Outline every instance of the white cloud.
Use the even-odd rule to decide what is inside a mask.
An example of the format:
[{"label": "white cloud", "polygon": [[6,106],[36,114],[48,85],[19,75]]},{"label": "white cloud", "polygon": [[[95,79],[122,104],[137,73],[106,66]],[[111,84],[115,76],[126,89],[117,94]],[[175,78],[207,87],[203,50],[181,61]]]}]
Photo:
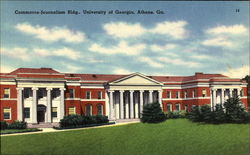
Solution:
[{"label": "white cloud", "polygon": [[10,66],[2,65],[1,63],[0,68],[0,73],[9,73],[15,70],[16,68]]},{"label": "white cloud", "polygon": [[45,57],[50,56],[57,56],[64,57],[70,59],[75,60],[79,59],[81,55],[79,51],[75,51],[75,50],[64,47],[65,48],[51,50],[38,48],[33,49],[33,50],[36,55]]},{"label": "white cloud", "polygon": [[187,22],[185,21],[176,21],[172,22],[166,21],[165,22],[159,23],[154,27],[156,28],[151,29],[150,32],[163,35],[167,35],[175,39],[183,39],[187,37],[187,29],[186,31],[185,27],[187,24]]},{"label": "white cloud", "polygon": [[227,38],[223,37],[216,37],[214,38],[208,39],[203,41],[201,44],[207,46],[223,47],[231,47],[235,46],[235,44]]},{"label": "white cloud", "polygon": [[138,55],[142,50],[146,48],[145,44],[141,44],[127,45],[129,44],[125,41],[120,41],[118,45],[110,47],[103,47],[100,45],[95,43],[90,46],[89,50],[93,52],[96,52],[104,54],[109,54],[109,55],[113,54],[117,54],[134,55]]},{"label": "white cloud", "polygon": [[250,68],[249,68],[250,66],[244,65],[244,66],[237,68],[228,68],[226,72],[222,72],[222,74],[228,76],[232,78],[243,78],[247,75],[250,75]]},{"label": "white cloud", "polygon": [[61,40],[70,43],[79,43],[84,41],[85,39],[85,35],[83,32],[77,31],[73,31],[69,29],[60,27],[46,28],[48,27],[37,25],[33,26],[33,25],[26,23],[21,23],[16,25],[16,29],[24,33],[26,33],[32,35],[36,38],[46,41],[50,41],[52,42]]},{"label": "white cloud", "polygon": [[153,58],[145,57],[139,57],[138,59],[139,61],[147,64],[152,67],[157,68],[163,68],[164,66],[164,65],[160,63],[153,60],[151,59]]},{"label": "white cloud", "polygon": [[62,66],[66,66],[64,68],[60,70],[60,72],[65,73],[78,73],[81,69],[82,71],[83,67],[81,67],[69,64],[61,63],[64,65]]},{"label": "white cloud", "polygon": [[226,25],[219,26],[212,28],[206,30],[206,33],[214,35],[225,34],[238,34],[242,35],[243,34],[247,34],[249,33],[247,28],[243,25],[239,24],[235,24],[237,25],[225,26]]},{"label": "white cloud", "polygon": [[129,74],[132,72],[123,68],[116,68],[113,70],[113,74]]},{"label": "white cloud", "polygon": [[196,59],[202,60],[206,59],[210,59],[212,57],[205,55],[192,55],[189,57]]},{"label": "white cloud", "polygon": [[13,58],[20,59],[24,61],[29,61],[31,57],[30,58],[30,53],[27,52],[29,51],[25,48],[21,48],[17,47],[15,48],[1,48],[1,52],[0,50],[1,55],[5,55]]},{"label": "white cloud", "polygon": [[173,49],[177,47],[177,45],[173,44],[167,44],[162,46],[155,44],[150,46],[151,50],[156,52],[161,51],[165,51]]},{"label": "white cloud", "polygon": [[196,62],[191,61],[187,61],[180,59],[174,59],[170,58],[172,59],[165,57],[159,57],[158,60],[163,62],[172,64],[177,65],[182,65],[186,67],[197,67],[201,66],[201,64]]},{"label": "white cloud", "polygon": [[133,24],[131,24],[123,22],[112,22],[104,25],[103,27],[107,34],[118,38],[122,38],[135,37],[143,35],[146,31],[139,23]]}]

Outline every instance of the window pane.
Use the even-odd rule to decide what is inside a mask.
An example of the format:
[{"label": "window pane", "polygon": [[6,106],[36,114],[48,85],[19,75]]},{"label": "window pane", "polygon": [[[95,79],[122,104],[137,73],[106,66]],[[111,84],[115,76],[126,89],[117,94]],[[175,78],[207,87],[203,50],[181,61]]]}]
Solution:
[{"label": "window pane", "polygon": [[86,98],[89,99],[90,99],[90,92],[88,90],[86,93]]},{"label": "window pane", "polygon": [[24,108],[24,118],[30,118],[30,108]]},{"label": "window pane", "polygon": [[74,98],[74,90],[73,89],[69,89],[70,94],[70,98]]},{"label": "window pane", "polygon": [[4,98],[9,98],[10,91],[9,88],[4,88]]},{"label": "window pane", "polygon": [[52,117],[57,117],[57,107],[52,107]]},{"label": "window pane", "polygon": [[103,115],[102,108],[104,107],[100,104],[98,104],[97,107],[97,114],[99,115]]},{"label": "window pane", "polygon": [[102,97],[102,92],[100,91],[98,91],[98,99],[101,99]]},{"label": "window pane", "polygon": [[91,105],[86,105],[86,115],[89,116],[91,115]]},{"label": "window pane", "polygon": [[69,115],[75,114],[75,107],[70,107],[69,110]]},{"label": "window pane", "polygon": [[180,108],[179,104],[176,104],[175,106],[175,110],[177,111],[181,110],[178,108]]},{"label": "window pane", "polygon": [[10,119],[10,115],[11,109],[9,108],[4,108],[4,119]]},{"label": "window pane", "polygon": [[170,112],[171,110],[171,104],[167,104],[167,111]]}]

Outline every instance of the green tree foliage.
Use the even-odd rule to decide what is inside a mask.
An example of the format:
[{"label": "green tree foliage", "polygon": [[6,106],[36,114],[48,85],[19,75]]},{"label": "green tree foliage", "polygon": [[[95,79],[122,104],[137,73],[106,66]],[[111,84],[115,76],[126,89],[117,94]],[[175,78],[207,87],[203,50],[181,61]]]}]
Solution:
[{"label": "green tree foliage", "polygon": [[227,122],[240,123],[248,121],[247,119],[248,115],[245,111],[239,98],[237,97],[233,97],[235,98],[230,98],[224,103],[225,111],[226,111],[225,113]]},{"label": "green tree foliage", "polygon": [[187,118],[194,122],[198,122],[202,121],[202,118],[200,110],[198,106],[194,106],[193,108],[192,106],[192,109],[190,113],[189,113]]},{"label": "green tree foliage", "polygon": [[221,104],[217,104],[215,107],[215,111],[213,112],[211,112],[212,118],[211,116],[211,121],[209,122],[218,123],[222,123],[226,121],[226,116],[223,108]]},{"label": "green tree foliage", "polygon": [[144,105],[143,110],[141,121],[141,122],[146,123],[157,123],[162,122],[166,120],[166,117],[163,112],[161,108],[159,103],[155,102],[157,103],[148,104]]}]

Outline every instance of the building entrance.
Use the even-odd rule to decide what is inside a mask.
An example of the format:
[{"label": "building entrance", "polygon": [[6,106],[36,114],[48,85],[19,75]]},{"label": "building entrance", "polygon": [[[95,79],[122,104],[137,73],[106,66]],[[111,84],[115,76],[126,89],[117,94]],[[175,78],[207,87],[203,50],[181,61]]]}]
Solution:
[{"label": "building entrance", "polygon": [[45,118],[46,106],[42,105],[38,105],[37,108],[37,119],[38,123],[45,122]]}]

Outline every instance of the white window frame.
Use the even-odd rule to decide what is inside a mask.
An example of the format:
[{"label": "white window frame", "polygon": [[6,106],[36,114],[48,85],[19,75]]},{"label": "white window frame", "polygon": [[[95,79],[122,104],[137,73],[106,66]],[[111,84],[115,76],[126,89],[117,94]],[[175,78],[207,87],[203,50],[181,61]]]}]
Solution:
[{"label": "white window frame", "polygon": [[[70,88],[69,91],[69,98],[74,98],[75,96],[75,90],[72,88]],[[70,90],[73,90],[73,97],[70,96],[71,92],[70,94]]]},{"label": "white window frame", "polygon": [[86,104],[85,108],[85,112],[87,116],[87,106],[90,106],[90,116],[92,116],[92,105],[90,104]]},{"label": "white window frame", "polygon": [[186,89],[184,92],[184,98],[187,98],[188,97],[188,93]]},{"label": "white window frame", "polygon": [[[11,118],[12,115],[10,106],[9,108],[3,108],[3,119],[6,120],[11,120],[12,116]],[[5,109],[9,109],[9,117],[10,115],[9,119],[5,119],[4,116],[4,111]]]},{"label": "white window frame", "polygon": [[[202,89],[202,97],[205,97],[207,96],[207,90],[206,89]],[[205,95],[203,96],[203,91],[205,91]]]},{"label": "white window frame", "polygon": [[170,112],[174,111],[173,110],[172,108],[172,104],[167,104],[167,107],[166,108],[168,113],[168,105],[170,105]]},{"label": "white window frame", "polygon": [[[179,103],[177,104],[175,104],[175,111],[181,111],[181,108]],[[176,110],[176,105],[180,106],[179,107],[178,110]]]},{"label": "white window frame", "polygon": [[[96,92],[98,93],[97,96],[98,99],[103,99],[102,98],[102,91],[101,91]],[[98,94],[99,96],[99,92],[100,92],[100,98],[99,98]]]},{"label": "white window frame", "polygon": [[[51,110],[51,117],[53,118],[57,118],[58,116],[58,107],[52,107]],[[55,117],[53,117],[52,113],[53,115],[53,108],[57,108],[56,109],[57,116]]]},{"label": "white window frame", "polygon": [[101,115],[105,114],[104,113],[103,108],[103,104],[99,103],[97,105],[97,115],[99,115],[98,112],[98,106],[101,105],[101,113],[102,111]]},{"label": "white window frame", "polygon": [[[76,114],[76,107],[69,107],[68,110],[68,112],[69,110],[68,115],[72,115]],[[74,114],[70,114],[70,108],[73,108],[74,110]]]},{"label": "white window frame", "polygon": [[[29,107],[24,107],[24,112],[23,110],[24,114],[24,119],[29,119],[31,118],[31,108]],[[29,108],[29,117],[27,118],[25,116],[25,108]]]},{"label": "white window frame", "polygon": [[180,91],[176,91],[176,95],[177,93],[176,98],[179,99],[180,97]]},{"label": "white window frame", "polygon": [[[3,98],[8,99],[10,98],[10,88],[4,88]],[[8,90],[8,97],[5,97],[5,90]]]},{"label": "white window frame", "polygon": [[192,98],[195,98],[195,90],[193,90],[192,93]]},{"label": "white window frame", "polygon": [[[86,99],[90,99],[93,98],[91,96],[91,92],[92,91],[86,91]],[[89,92],[89,98],[88,97],[87,93],[88,95],[88,92]]]}]

